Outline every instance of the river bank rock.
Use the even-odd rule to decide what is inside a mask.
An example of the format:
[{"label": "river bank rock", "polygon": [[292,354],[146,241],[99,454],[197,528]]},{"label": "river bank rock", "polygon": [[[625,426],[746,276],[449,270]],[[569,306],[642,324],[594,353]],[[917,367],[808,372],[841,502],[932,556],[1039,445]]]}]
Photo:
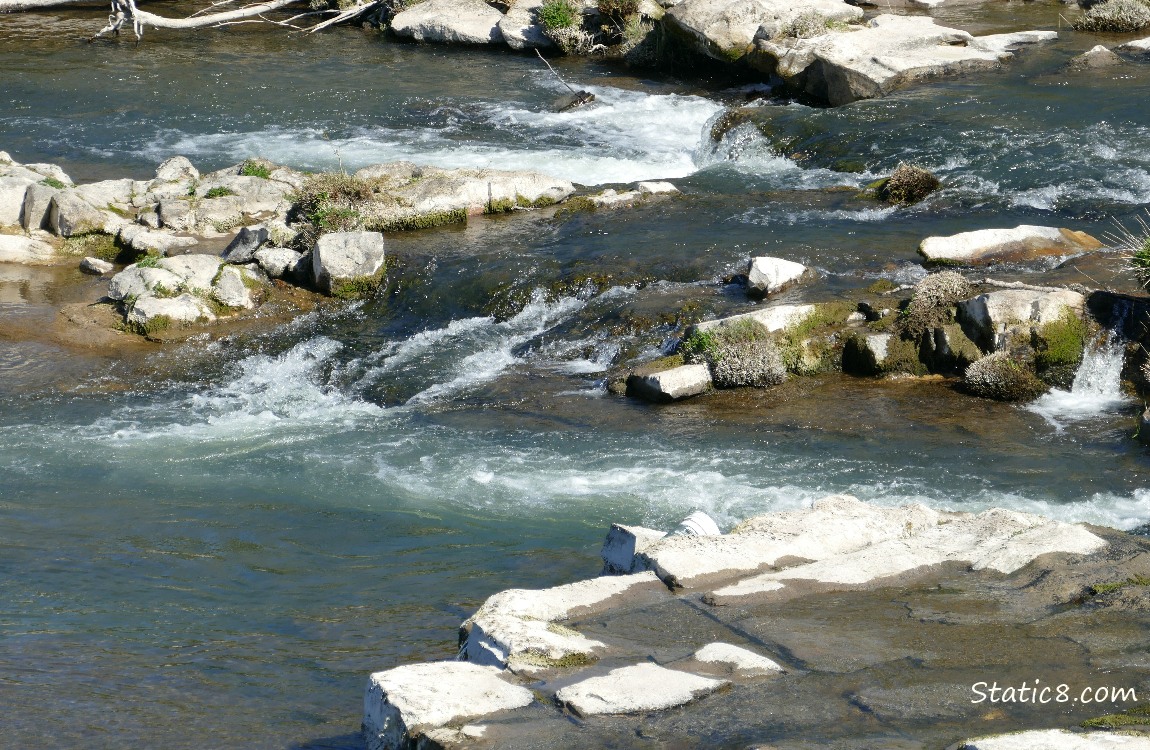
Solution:
[{"label": "river bank rock", "polygon": [[405,750],[416,746],[421,736],[433,729],[459,723],[468,719],[526,707],[535,701],[531,691],[523,687],[511,684],[501,678],[497,669],[464,662],[433,662],[403,666],[371,675],[365,692],[363,729],[367,750]]},{"label": "river bank rock", "polygon": [[986,229],[960,233],[955,235],[927,237],[920,245],[919,252],[927,261],[934,263],[972,265],[1012,261],[1024,261],[1051,255],[1069,255],[1087,252],[1103,248],[1103,243],[1087,233],[1062,228],[1028,225],[1021,225],[1011,229]]},{"label": "river bank rock", "polygon": [[[459,742],[460,724],[471,721],[470,744],[514,749],[606,746],[636,725],[618,717],[641,714],[641,734],[668,743],[699,737],[699,727],[749,746],[776,745],[780,732],[836,747],[946,747],[1010,737],[1041,740],[1045,734],[1004,735],[1017,730],[1052,731],[1049,707],[1019,704],[998,715],[971,700],[971,681],[991,676],[1000,683],[1082,681],[1106,668],[1112,684],[1140,684],[1146,667],[1131,650],[1142,642],[1146,580],[1150,580],[1150,539],[1001,509],[953,513],[915,504],[892,509],[837,495],[819,500],[810,507],[755,515],[718,537],[664,537],[656,542],[690,585],[669,591],[650,576],[605,577],[539,590],[515,590],[494,594],[462,629],[465,654],[478,632],[473,623],[495,611],[554,636],[596,643],[595,658],[541,671],[489,668],[484,679],[528,680],[538,699],[528,705],[526,695],[491,707],[491,715],[448,711],[419,725],[380,719],[381,707],[417,695],[429,707],[456,692],[450,667],[426,665],[403,667],[402,691],[390,686],[398,669],[373,675],[366,694],[364,727],[370,747],[409,747],[441,726]],[[1072,726],[1109,708],[1061,704],[1054,723]],[[615,526],[604,546],[614,548]]]},{"label": "river bank rock", "polygon": [[501,26],[504,16],[500,11],[480,0],[426,0],[409,7],[394,16],[391,22],[391,29],[398,36],[419,41],[441,43],[494,44],[504,42]]},{"label": "river bank rock", "polygon": [[724,62],[733,62],[745,56],[750,50],[757,35],[774,36],[787,24],[803,14],[814,14],[825,20],[846,23],[860,21],[864,14],[861,9],[838,0],[802,0],[798,2],[787,0],[683,0],[672,7],[665,17],[667,23],[689,40],[698,52]]},{"label": "river bank rock", "polygon": [[921,80],[994,69],[1013,56],[1013,49],[1019,46],[1057,38],[1057,32],[1025,32],[1017,34],[975,37],[964,31],[937,25],[933,18],[922,16],[901,16],[887,14],[874,17],[861,30],[833,31],[809,38],[774,38],[765,34],[756,35],[755,48],[765,61],[760,65],[778,74],[792,89],[834,106],[864,99],[881,97]]},{"label": "river bank rock", "polygon": [[92,275],[101,276],[112,272],[116,268],[113,264],[107,261],[92,257],[86,257],[82,259],[79,267],[82,272]]},{"label": "river bank rock", "polygon": [[626,377],[626,395],[657,403],[665,403],[703,394],[712,388],[712,380],[710,371],[706,364],[683,364],[656,371],[643,367]]},{"label": "river bank rock", "polygon": [[1046,750],[1150,750],[1150,737],[1093,732],[1088,734],[1072,732],[1060,729],[1047,729],[996,735],[967,740],[960,745],[958,750],[1034,750],[1038,748]]},{"label": "river bank rock", "polygon": [[[636,555],[645,551],[653,543],[666,536],[665,532],[638,526],[630,526],[619,524],[613,524],[601,551],[601,556],[604,564],[601,575],[622,575],[636,572]],[[1146,438],[1150,441],[1150,432]]]},{"label": "river bank rock", "polygon": [[1150,54],[1150,37],[1142,39],[1127,42],[1119,46],[1117,49],[1122,52],[1130,54],[1134,54],[1145,55]]},{"label": "river bank rock", "polygon": [[82,198],[76,191],[60,190],[51,198],[48,214],[48,228],[54,233],[64,237],[69,237],[96,232],[103,232],[109,221],[109,216]]},{"label": "river bank rock", "polygon": [[56,249],[46,242],[28,236],[0,234],[0,262],[9,263],[18,263],[32,265],[44,265],[59,262]]}]

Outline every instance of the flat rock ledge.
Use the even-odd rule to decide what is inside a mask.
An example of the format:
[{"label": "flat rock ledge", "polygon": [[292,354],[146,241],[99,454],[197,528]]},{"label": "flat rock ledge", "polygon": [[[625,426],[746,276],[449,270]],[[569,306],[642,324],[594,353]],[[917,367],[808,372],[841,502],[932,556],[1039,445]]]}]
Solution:
[{"label": "flat rock ledge", "polygon": [[[602,550],[606,570],[623,572],[540,590],[514,589],[494,594],[460,629],[460,661],[414,664],[371,675],[365,696],[364,731],[370,750],[429,747],[601,747],[635,728],[620,717],[642,716],[643,730],[665,741],[696,736],[701,725],[776,747],[779,721],[791,737],[855,737],[853,748],[888,746],[890,738],[915,739],[914,747],[1021,748],[1143,748],[1150,739],[1052,729],[1050,711],[997,720],[998,733],[958,733],[956,718],[987,727],[986,706],[970,705],[969,676],[990,669],[1002,680],[1043,677],[1046,669],[1113,669],[1138,663],[1131,644],[1141,638],[1140,613],[1150,598],[1150,539],[996,508],[975,513],[938,510],[916,504],[895,508],[872,505],[847,495],[834,495],[805,508],[755,516],[716,536],[696,536],[620,524],[612,526]],[[1090,707],[1075,707],[1067,728],[1087,717]],[[1068,639],[1077,645],[1072,649],[1050,647]]]},{"label": "flat rock ledge", "polygon": [[1103,248],[1103,242],[1086,233],[1063,228],[1028,225],[1021,225],[1010,229],[985,229],[944,236],[927,237],[920,245],[919,252],[928,262],[958,265],[976,265],[999,262],[1032,260],[1044,256],[1066,256],[1084,253]]},{"label": "flat rock ledge", "polygon": [[365,693],[363,729],[368,750],[386,750],[413,747],[425,731],[472,718],[524,707],[532,703],[534,697],[529,689],[511,684],[500,677],[499,670],[465,662],[433,662],[408,665],[372,674]]},{"label": "flat rock ledge", "polygon": [[1095,732],[1089,734],[1077,733],[1059,729],[1027,731],[997,735],[968,740],[960,746],[958,750],[1144,750],[1150,750],[1150,737],[1144,737]]},{"label": "flat rock ledge", "polygon": [[776,38],[768,34],[757,34],[755,42],[757,66],[778,74],[792,89],[837,107],[861,99],[877,98],[920,81],[998,68],[1019,46],[1057,39],[1057,32],[1034,31],[976,37],[964,31],[937,25],[931,17],[884,14],[871,19],[865,27],[836,30],[807,39]]}]

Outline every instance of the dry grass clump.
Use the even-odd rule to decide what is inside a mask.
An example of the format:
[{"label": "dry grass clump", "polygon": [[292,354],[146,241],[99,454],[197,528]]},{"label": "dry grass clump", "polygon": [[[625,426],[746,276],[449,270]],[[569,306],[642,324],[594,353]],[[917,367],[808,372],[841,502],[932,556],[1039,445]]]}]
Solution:
[{"label": "dry grass clump", "polygon": [[964,386],[968,391],[977,396],[1007,402],[1029,401],[1043,395],[1050,387],[1040,380],[1024,365],[1010,358],[1006,352],[999,351],[982,358],[969,366],[964,374]]},{"label": "dry grass clump", "polygon": [[969,298],[973,293],[973,289],[969,282],[959,273],[952,271],[945,271],[928,275],[916,285],[912,299],[900,315],[899,326],[903,333],[912,336],[917,336],[926,331],[952,322],[952,309],[954,305]]},{"label": "dry grass clump", "polygon": [[941,186],[941,181],[929,171],[920,167],[901,162],[890,176],[877,187],[877,194],[879,198],[890,203],[909,205],[919,202]]},{"label": "dry grass clump", "polygon": [[1108,0],[1091,7],[1080,17],[1074,21],[1073,26],[1076,30],[1091,32],[1107,32],[1120,33],[1140,31],[1150,26],[1150,4],[1144,0]]}]

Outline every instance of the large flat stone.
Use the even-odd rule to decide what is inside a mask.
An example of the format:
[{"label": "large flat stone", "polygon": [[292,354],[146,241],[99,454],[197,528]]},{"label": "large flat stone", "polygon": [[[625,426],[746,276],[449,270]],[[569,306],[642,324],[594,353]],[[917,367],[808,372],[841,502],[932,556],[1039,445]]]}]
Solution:
[{"label": "large flat stone", "polygon": [[1060,729],[1048,729],[1017,732],[967,740],[960,746],[961,750],[1150,750],[1150,737],[1121,735],[1107,732],[1076,733]]},{"label": "large flat stone", "polygon": [[836,31],[807,39],[757,37],[757,51],[773,61],[775,72],[793,89],[835,106],[863,99],[881,97],[921,80],[994,69],[1012,56],[1011,49],[1020,45],[1055,38],[1057,32],[1033,32],[977,38],[962,30],[939,26],[931,17],[884,14],[872,19],[860,30]]},{"label": "large flat stone", "polygon": [[830,20],[845,22],[860,21],[863,17],[863,11],[840,0],[684,0],[672,8],[665,16],[666,21],[693,42],[697,51],[724,62],[735,61],[748,53],[757,34],[774,35],[789,21],[805,13],[816,13]]},{"label": "large flat stone", "polygon": [[580,716],[590,716],[602,714],[630,714],[663,710],[683,705],[697,698],[708,694],[723,686],[726,682],[669,669],[650,663],[644,663],[613,670],[606,675],[590,678],[561,689],[555,694],[558,700]]},{"label": "large flat stone", "polygon": [[1055,521],[1038,516],[999,509],[993,509],[978,513],[939,513],[918,505],[926,513],[936,515],[936,522],[909,525],[903,529],[887,530],[886,536],[857,549],[825,557],[816,561],[754,576],[721,588],[707,595],[707,602],[719,605],[736,603],[750,597],[767,595],[784,599],[794,591],[827,590],[857,587],[949,562],[968,563],[973,570],[991,570],[1006,574],[1014,572],[1041,555],[1052,553],[1088,554],[1106,546],[1106,542],[1081,526]]},{"label": "large flat stone", "polygon": [[627,395],[658,403],[670,402],[702,394],[710,390],[712,383],[710,371],[706,364],[689,364],[647,374],[633,374],[628,377],[626,385]]},{"label": "large flat stone", "polygon": [[0,262],[33,265],[42,265],[54,263],[58,260],[55,249],[47,243],[27,236],[0,234]]},{"label": "large flat stone", "polygon": [[1014,228],[976,230],[949,236],[928,237],[920,244],[919,253],[929,261],[934,262],[969,265],[1010,261],[1023,261],[1050,255],[1067,255],[1091,251],[1102,247],[1103,243],[1086,233],[1062,228],[1028,225],[1021,225]]},{"label": "large flat stone", "polygon": [[403,10],[392,19],[391,28],[398,36],[426,42],[477,44],[494,44],[503,42],[504,38],[500,26],[504,14],[481,0],[426,0]]},{"label": "large flat stone", "polygon": [[367,750],[394,750],[414,747],[420,735],[433,729],[502,711],[512,710],[530,705],[534,699],[530,691],[502,680],[498,669],[464,662],[430,662],[403,666],[371,675],[365,692],[363,727]]},{"label": "large flat stone", "polygon": [[705,321],[696,324],[695,329],[699,331],[710,331],[723,327],[737,325],[745,321],[753,321],[765,327],[768,331],[777,332],[791,327],[799,323],[816,310],[816,306],[812,304],[799,304],[795,305],[775,305],[758,309],[750,312],[715,320]]}]

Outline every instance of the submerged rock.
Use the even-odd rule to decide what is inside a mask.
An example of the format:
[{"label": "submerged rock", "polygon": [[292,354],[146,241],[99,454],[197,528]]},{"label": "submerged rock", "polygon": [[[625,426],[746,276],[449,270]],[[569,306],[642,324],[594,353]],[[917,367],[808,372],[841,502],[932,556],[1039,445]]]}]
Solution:
[{"label": "submerged rock", "polygon": [[778,39],[762,34],[756,38],[756,48],[773,62],[775,71],[793,89],[834,106],[864,99],[881,97],[921,80],[996,68],[1012,55],[1009,48],[1058,37],[1056,32],[1030,32],[1005,36],[975,37],[964,31],[937,25],[931,17],[883,14],[872,19],[860,30],[836,31],[806,39],[784,38]]},{"label": "submerged rock", "polygon": [[662,667],[651,662],[611,670],[607,675],[587,679],[559,690],[555,695],[558,700],[578,715],[584,717],[602,714],[629,714],[663,710],[685,704],[697,698],[713,692],[726,684],[726,680],[716,680]]},{"label": "submerged rock", "polygon": [[1096,46],[1070,60],[1067,66],[1072,70],[1077,71],[1092,70],[1117,66],[1123,63],[1123,59],[1103,45]]},{"label": "submerged rock", "polygon": [[398,36],[419,41],[441,43],[487,44],[501,43],[505,40],[500,26],[504,14],[481,0],[427,0],[407,8],[394,16],[391,23],[392,31]]},{"label": "submerged rock", "polygon": [[595,101],[595,95],[586,91],[577,91],[560,97],[553,102],[552,109],[557,112],[564,112],[582,107]]},{"label": "submerged rock", "polygon": [[114,265],[107,261],[92,257],[84,257],[79,265],[79,269],[85,273],[98,276],[110,273],[114,270]]},{"label": "submerged rock", "polygon": [[879,181],[873,185],[875,197],[892,204],[909,205],[920,202],[941,186],[941,182],[934,174],[920,167],[904,163],[900,163],[889,177]]},{"label": "submerged rock", "polygon": [[534,697],[526,688],[508,683],[499,676],[499,669],[457,661],[414,664],[371,674],[364,698],[363,732],[367,750],[404,750],[416,746],[421,736],[434,729],[460,723],[468,719],[525,707],[533,703]]},{"label": "submerged rock", "polygon": [[1062,228],[1028,225],[1021,225],[1012,229],[986,229],[960,233],[955,235],[928,237],[920,244],[919,253],[928,261],[937,263],[975,265],[995,262],[1022,261],[1050,255],[1066,255],[1087,252],[1101,248],[1104,244],[1087,233]]}]

